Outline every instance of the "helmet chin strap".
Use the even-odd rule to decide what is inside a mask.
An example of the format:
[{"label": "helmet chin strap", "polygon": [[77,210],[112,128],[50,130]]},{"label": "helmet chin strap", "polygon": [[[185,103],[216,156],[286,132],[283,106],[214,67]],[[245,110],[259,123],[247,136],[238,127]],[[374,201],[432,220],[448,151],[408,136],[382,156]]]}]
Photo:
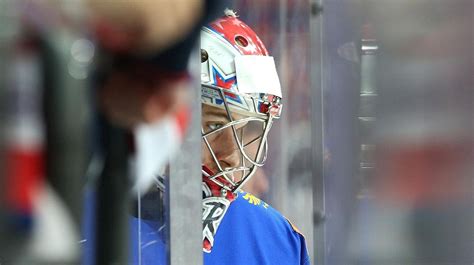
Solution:
[{"label": "helmet chin strap", "polygon": [[229,187],[234,186],[219,174],[214,174],[212,170],[208,167],[204,165],[202,165],[203,181],[210,189],[212,194],[206,196],[223,197],[224,197],[230,200],[234,200],[235,193],[229,188],[224,188],[223,186]]}]

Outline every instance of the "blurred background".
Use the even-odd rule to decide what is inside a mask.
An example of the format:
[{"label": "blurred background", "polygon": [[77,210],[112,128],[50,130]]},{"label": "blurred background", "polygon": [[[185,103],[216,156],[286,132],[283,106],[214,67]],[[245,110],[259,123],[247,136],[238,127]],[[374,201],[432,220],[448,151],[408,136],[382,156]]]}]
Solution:
[{"label": "blurred background", "polygon": [[[276,123],[270,136],[269,160],[256,174],[245,189],[261,198],[285,215],[304,234],[313,264],[474,264],[474,80],[474,4],[472,0],[259,0],[235,0],[230,4],[239,17],[255,30],[275,58],[283,89],[284,107],[282,118]],[[84,218],[95,207],[84,203],[103,175],[126,177],[129,169],[120,166],[128,161],[120,154],[123,150],[101,148],[103,122],[98,113],[95,95],[98,67],[104,58],[90,29],[82,1],[0,1],[0,103],[0,165],[0,264],[92,264],[94,257],[83,257],[84,232],[95,217]],[[199,152],[200,140],[189,133],[180,153]],[[123,206],[125,215],[134,208],[124,195],[121,201],[109,200],[109,205]],[[103,149],[113,153],[118,165],[104,166]],[[156,200],[156,207],[143,214],[164,215],[156,194],[146,200]],[[111,133],[110,144],[123,143],[123,135]],[[97,244],[88,244],[87,248],[101,250],[110,246],[98,240]],[[131,186],[124,181],[120,191],[127,191]],[[171,177],[187,173],[171,170]],[[170,242],[179,235],[170,231]],[[139,195],[133,204],[143,203]],[[194,220],[199,223],[201,217],[199,211]],[[171,259],[169,264],[185,264]],[[183,204],[172,204],[185,209]]]}]

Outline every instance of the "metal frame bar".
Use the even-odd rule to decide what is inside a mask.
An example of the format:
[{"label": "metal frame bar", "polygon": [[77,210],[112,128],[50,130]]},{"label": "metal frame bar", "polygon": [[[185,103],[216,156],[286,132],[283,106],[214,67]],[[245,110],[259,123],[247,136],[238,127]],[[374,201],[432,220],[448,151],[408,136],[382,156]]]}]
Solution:
[{"label": "metal frame bar", "polygon": [[0,262],[5,261],[15,261],[15,257],[21,252],[21,247],[23,247],[26,236],[22,236],[16,231],[11,229],[11,223],[6,215],[7,207],[4,195],[7,188],[5,185],[6,181],[5,170],[6,158],[5,154],[6,134],[5,121],[6,123],[6,111],[4,105],[7,100],[7,88],[8,82],[6,73],[9,66],[10,59],[12,52],[12,43],[19,32],[19,19],[17,15],[12,1],[0,1],[0,21],[3,25],[0,29],[0,61],[2,62],[0,65],[0,94],[0,119],[0,166],[2,170],[0,172],[0,214]]},{"label": "metal frame bar", "polygon": [[312,153],[313,209],[314,232],[313,237],[314,244],[314,249],[307,251],[312,251],[313,264],[325,264],[325,251],[326,247],[325,240],[326,239],[324,218],[325,214],[324,171],[324,147],[323,149],[324,133],[323,120],[324,114],[323,103],[324,105],[323,90],[325,84],[323,78],[323,50],[325,49],[323,39],[323,18],[320,14],[323,0],[312,0],[311,5],[310,30],[310,47],[312,47],[310,53],[311,95],[312,100],[311,105],[311,126],[312,132],[311,137]]},{"label": "metal frame bar", "polygon": [[82,217],[82,188],[84,184],[84,177],[87,167],[87,160],[90,152],[87,137],[89,133],[88,125],[91,118],[91,106],[88,87],[89,83],[87,79],[76,79],[69,74],[68,67],[74,60],[71,56],[71,45],[80,35],[76,32],[66,32],[61,34],[46,36],[42,45],[44,77],[44,102],[46,129],[47,154],[46,169],[47,179],[64,201],[72,215],[75,226],[79,227]]},{"label": "metal frame bar", "polygon": [[102,129],[102,135],[104,143],[105,159],[104,169],[98,181],[97,190],[97,196],[96,231],[97,235],[96,250],[96,264],[124,264],[128,263],[129,243],[129,217],[131,202],[130,192],[131,182],[128,176],[128,156],[126,140],[126,133],[124,129],[117,128],[104,121],[104,125]]}]

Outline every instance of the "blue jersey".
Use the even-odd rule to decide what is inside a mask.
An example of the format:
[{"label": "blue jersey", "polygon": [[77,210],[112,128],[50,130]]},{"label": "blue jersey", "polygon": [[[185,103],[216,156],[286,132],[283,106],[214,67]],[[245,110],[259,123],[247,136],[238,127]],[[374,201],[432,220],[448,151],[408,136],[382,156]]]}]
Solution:
[{"label": "blue jersey", "polygon": [[[210,253],[204,253],[204,265],[236,264],[241,265],[263,265],[267,264],[304,265],[310,264],[304,237],[278,212],[263,201],[248,193],[239,193],[237,198],[232,202],[219,227],[214,239],[214,245]],[[145,265],[166,264],[166,253],[158,223],[139,219],[131,218],[131,252],[131,264],[138,264],[139,245],[141,249],[140,262]],[[138,241],[138,228],[140,224],[140,245]]]}]

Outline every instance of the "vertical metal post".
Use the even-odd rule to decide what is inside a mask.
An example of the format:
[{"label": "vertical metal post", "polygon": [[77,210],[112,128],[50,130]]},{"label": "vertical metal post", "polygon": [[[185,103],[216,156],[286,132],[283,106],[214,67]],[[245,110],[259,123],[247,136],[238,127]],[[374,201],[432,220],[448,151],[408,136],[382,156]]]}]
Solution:
[{"label": "vertical metal post", "polygon": [[167,225],[169,233],[169,246],[168,261],[170,265],[185,264],[201,265],[203,261],[202,248],[202,196],[201,149],[201,104],[200,95],[201,93],[199,77],[200,69],[199,50],[197,46],[190,60],[190,69],[194,76],[194,85],[192,90],[192,100],[190,101],[191,113],[191,117],[189,127],[180,151],[170,163],[170,172],[167,196],[168,208],[168,214]]},{"label": "vertical metal post", "polygon": [[72,54],[71,48],[80,35],[59,27],[54,34],[46,35],[43,44],[43,66],[45,75],[44,80],[44,101],[46,121],[47,143],[47,153],[46,170],[47,178],[51,185],[58,193],[64,201],[73,217],[77,228],[81,222],[82,202],[82,189],[84,182],[84,176],[86,169],[88,152],[87,137],[91,111],[89,99],[89,81],[87,77],[87,65],[83,66],[83,76],[74,75],[73,69],[78,63]]},{"label": "vertical metal post", "polygon": [[4,196],[8,187],[6,187],[5,170],[6,158],[5,154],[6,134],[5,124],[7,115],[5,106],[8,99],[6,98],[7,84],[7,72],[11,59],[12,43],[18,33],[19,21],[18,15],[15,10],[13,1],[0,1],[0,22],[2,26],[0,29],[0,112],[0,236],[0,263],[8,260],[12,260],[19,253],[21,253],[26,236],[18,233],[18,231],[12,231],[8,218],[5,214],[6,208],[6,204]]},{"label": "vertical metal post", "polygon": [[[4,163],[3,150],[5,142],[5,123],[6,111],[4,105],[6,101],[7,75],[7,70],[9,66],[11,52],[12,50],[12,42],[18,34],[19,22],[18,14],[16,14],[13,2],[7,1],[0,1],[0,23],[3,25],[0,29],[0,61],[2,62],[0,65],[0,138],[0,166]],[[1,166],[2,170],[0,170],[0,194],[5,194],[3,189],[6,187],[3,184],[4,170],[5,166]],[[0,212],[3,208],[2,195],[0,197]]]},{"label": "vertical metal post", "polygon": [[371,30],[372,26],[370,24],[366,24],[363,29],[364,33],[361,42],[361,77],[359,113],[359,128],[360,150],[360,155],[359,159],[360,163],[359,174],[361,190],[359,191],[358,198],[363,199],[369,196],[368,191],[368,186],[371,179],[375,172],[375,152],[376,146],[373,137],[374,125],[376,121],[376,114],[375,112],[377,96],[377,89],[375,83],[375,73],[376,53],[378,48],[376,42],[373,38]]},{"label": "vertical metal post", "polygon": [[324,84],[322,76],[323,68],[322,69],[323,61],[323,20],[320,14],[323,0],[313,0],[311,4],[310,29],[310,57],[310,68],[311,99],[312,97],[311,106],[311,121],[312,137],[311,141],[312,147],[312,160],[313,210],[314,232],[313,236],[314,246],[314,250],[308,250],[313,252],[313,263],[320,265],[324,264],[325,256],[325,225],[324,220],[325,210],[324,177],[324,149],[323,144],[324,138],[323,115],[324,117],[323,106],[323,90]]},{"label": "vertical metal post", "polygon": [[[286,197],[288,185],[288,171],[289,159],[290,159],[287,146],[288,146],[288,135],[289,112],[283,115],[278,122],[279,136],[280,145],[278,161],[278,171],[275,171],[275,175],[272,180],[271,199],[273,207],[282,212],[286,212],[286,203],[287,199]],[[287,1],[281,0],[279,2],[278,14],[279,20],[279,29],[278,36],[279,50],[277,51],[278,57],[277,65],[278,65],[280,81],[282,85],[282,95],[284,100],[287,99],[288,92],[286,88],[288,88],[288,69],[285,61],[286,53],[288,53],[287,44],[287,30],[288,16]]]},{"label": "vertical metal post", "polygon": [[97,235],[96,264],[126,264],[128,261],[129,243],[128,245],[129,231],[128,219],[131,205],[130,190],[131,184],[128,175],[128,156],[125,130],[113,127],[113,126],[105,123],[102,129],[102,135],[104,143],[105,161],[104,169],[98,182],[97,193],[97,210],[96,219]]},{"label": "vertical metal post", "polygon": [[[87,157],[89,151],[87,143],[88,126],[90,119],[89,84],[87,77],[88,64],[84,64],[82,70],[85,75],[80,76],[76,75],[70,70],[78,63],[71,50],[76,40],[80,39],[80,32],[74,32],[67,28],[59,25],[55,31],[44,35],[42,43],[42,65],[44,72],[44,87],[43,102],[45,114],[46,136],[46,179],[64,202],[72,218],[75,236],[79,234],[82,214],[82,189],[84,182],[84,175],[86,171]],[[79,246],[76,245],[75,256],[68,259],[71,264],[80,264]],[[75,237],[68,240],[77,240]]]}]

